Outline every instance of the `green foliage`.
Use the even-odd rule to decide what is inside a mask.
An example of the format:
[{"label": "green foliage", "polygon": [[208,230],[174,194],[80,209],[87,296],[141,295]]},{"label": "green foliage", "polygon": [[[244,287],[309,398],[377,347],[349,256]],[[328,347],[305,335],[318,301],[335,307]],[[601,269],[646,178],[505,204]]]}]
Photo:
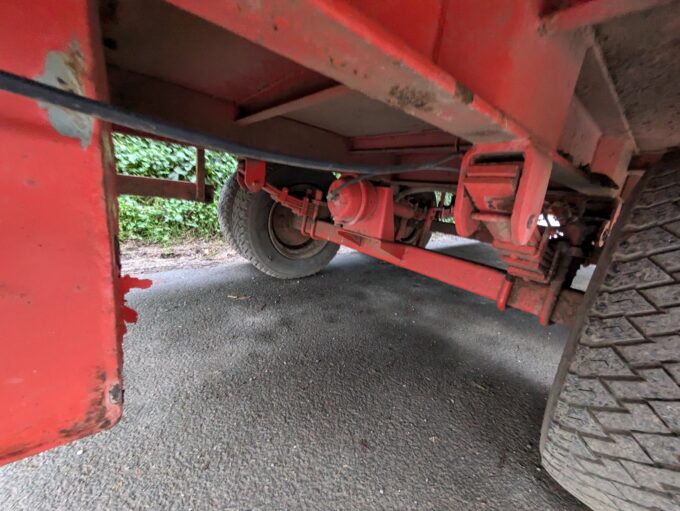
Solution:
[{"label": "green foliage", "polygon": [[[182,200],[128,196],[119,196],[119,227],[121,240],[136,240],[165,243],[179,238],[190,237],[213,237],[219,234],[216,204],[206,204]],[[195,182],[196,151],[192,148],[117,133],[113,135],[118,172],[124,174]],[[215,187],[216,197],[225,180],[236,170],[236,159],[229,154],[206,151],[206,168],[207,182]]]}]

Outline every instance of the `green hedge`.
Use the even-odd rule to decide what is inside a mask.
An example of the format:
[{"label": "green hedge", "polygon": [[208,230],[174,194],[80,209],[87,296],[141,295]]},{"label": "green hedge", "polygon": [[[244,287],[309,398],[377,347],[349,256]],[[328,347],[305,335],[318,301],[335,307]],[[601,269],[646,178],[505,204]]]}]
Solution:
[{"label": "green hedge", "polygon": [[[186,237],[205,238],[216,237],[219,233],[215,203],[205,204],[182,200],[128,196],[119,196],[119,232],[121,240],[138,240],[156,243],[165,243]],[[113,136],[118,172],[123,174],[190,181],[195,181],[196,150],[192,148],[117,133]],[[216,196],[227,178],[236,170],[236,159],[229,154],[206,151],[206,166],[207,182],[215,187]]]}]

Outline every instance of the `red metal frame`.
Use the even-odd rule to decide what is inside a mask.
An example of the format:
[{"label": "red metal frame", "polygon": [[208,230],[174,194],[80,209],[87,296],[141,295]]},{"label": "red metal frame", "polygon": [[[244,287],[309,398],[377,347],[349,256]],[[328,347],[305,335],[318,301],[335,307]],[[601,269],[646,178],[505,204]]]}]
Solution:
[{"label": "red metal frame", "polygon": [[337,85],[312,94],[283,103],[237,119],[237,124],[245,126],[283,115],[292,112],[332,100],[347,94],[352,90],[343,85]]},{"label": "red metal frame", "polygon": [[[520,266],[507,272],[424,249],[417,244],[413,246],[394,242],[394,217],[399,216],[424,218],[404,204],[399,204],[396,212],[391,187],[376,187],[365,181],[344,186],[347,178],[337,180],[329,189],[329,202],[325,203],[319,191],[314,198],[305,197],[301,199],[289,195],[286,188],[280,189],[266,182],[261,188],[275,200],[295,212],[294,227],[313,239],[324,240],[339,244],[404,268],[441,281],[495,301],[499,309],[504,310],[508,306],[536,315],[544,326],[550,322],[568,322],[581,300],[581,293],[562,289],[563,274],[554,278],[555,267],[548,278],[534,269],[543,255],[550,231],[546,231],[536,246],[518,247],[510,242],[500,246],[510,253],[510,262]],[[334,216],[335,224],[318,219],[319,210],[327,207]],[[422,236],[429,231],[435,209],[430,210],[425,219],[426,223]],[[249,165],[246,161],[245,172],[239,172],[239,180],[244,187]],[[553,264],[561,262],[563,269],[569,258],[556,259]]]},{"label": "red metal frame", "polygon": [[[341,179],[334,182],[329,190],[329,198],[328,207],[336,222],[345,226],[347,230],[360,235],[382,240],[394,240],[395,231],[394,227],[395,207],[392,188],[383,186],[375,186],[367,181],[363,181],[351,184]],[[348,184],[337,196],[333,197],[335,190]]]},{"label": "red metal frame", "polygon": [[[0,357],[0,465],[110,427],[120,419],[122,409],[121,340],[124,326],[123,295],[128,283],[120,281],[114,237],[117,219],[114,203],[113,161],[109,127],[91,119],[0,92],[0,125],[4,142],[0,154],[0,187],[4,196],[0,202],[0,293],[3,328]],[[106,94],[95,1],[57,2],[38,0],[30,4],[30,24],[26,25],[27,7],[21,2],[0,2],[0,45],[13,50],[0,52],[0,68],[74,90],[92,98],[105,99]]]},{"label": "red metal frame", "polygon": [[[459,234],[463,236],[471,236],[483,221],[489,228],[498,233],[496,237],[499,241],[506,242],[511,241],[518,245],[527,245],[535,235],[538,219],[541,214],[553,164],[551,160],[526,141],[514,141],[516,142],[475,146],[468,152],[463,160],[459,175],[454,214]],[[480,196],[476,197],[477,205],[473,204],[473,198],[467,176],[471,169],[506,169],[508,164],[478,163],[480,157],[509,156],[513,156],[519,164],[520,172],[507,178],[494,177],[495,187],[488,177],[485,181],[476,180]],[[506,194],[498,197],[498,186],[505,182],[509,183],[504,189]],[[484,218],[477,213],[480,209],[488,214]]]},{"label": "red metal frame", "polygon": [[[594,31],[577,29],[666,3],[662,0],[455,0],[293,0],[170,0],[152,5],[189,26],[218,31],[215,48],[232,47],[230,59],[247,61],[249,75],[224,83],[210,74],[214,61],[197,78],[174,65],[175,51],[162,52],[165,64],[148,75],[145,69],[117,67],[114,54],[106,76],[96,0],[61,2],[37,0],[31,3],[31,24],[25,25],[26,7],[17,1],[0,3],[0,42],[14,51],[0,54],[0,69],[39,79],[89,97],[112,103],[245,145],[309,158],[386,165],[427,161],[433,152],[456,155],[441,168],[384,176],[343,189],[339,199],[323,197],[320,191],[300,198],[266,182],[266,162],[248,161],[239,172],[238,182],[252,192],[264,192],[296,213],[295,227],[309,237],[334,242],[491,299],[502,309],[511,306],[538,316],[541,323],[568,321],[582,295],[563,289],[572,260],[587,257],[582,227],[572,224],[558,248],[549,241],[555,230],[536,226],[549,190],[611,200],[611,218],[589,244],[601,245],[638,176],[629,172],[630,157],[636,146]],[[196,184],[115,175],[109,127],[87,117],[0,93],[0,128],[6,141],[0,160],[8,172],[0,173],[5,199],[0,202],[0,243],[12,249],[0,253],[0,295],[8,321],[0,353],[0,464],[111,426],[121,416],[121,334],[136,315],[123,303],[126,290],[149,283],[120,277],[116,249],[116,192],[209,201],[214,191],[205,184],[205,151],[197,148]],[[397,122],[404,133],[382,133],[378,129],[344,130],[290,115],[349,98]],[[492,241],[509,267],[507,272],[422,249],[431,230]],[[455,205],[424,204],[435,200],[394,197],[401,186],[456,193]],[[574,95],[582,76],[596,93],[587,100]],[[397,243],[412,227],[416,234],[406,243]],[[160,23],[148,30],[166,30]]]},{"label": "red metal frame", "polygon": [[458,153],[469,148],[470,144],[450,134],[437,130],[428,130],[419,132],[390,134],[357,137],[353,137],[350,142],[352,152],[357,153],[381,152],[413,154],[439,152]]},{"label": "red metal frame", "polygon": [[[206,0],[169,0],[173,5],[224,28],[339,82],[345,86],[404,111],[446,132],[476,144],[525,140],[556,162],[560,138],[571,108],[575,85],[587,49],[593,42],[581,33],[558,34],[548,38],[538,32],[544,0],[528,0],[521,2],[480,2],[476,0],[457,0],[454,8],[447,2],[412,0],[390,0],[385,6],[369,2],[326,0],[303,0],[291,3],[286,0],[272,0],[265,2]],[[563,159],[562,164],[550,176],[555,182],[585,193],[612,195],[612,190],[596,185],[582,170]],[[405,11],[429,22],[429,30],[414,31],[402,21]],[[493,32],[494,37],[478,37]]]},{"label": "red metal frame", "polygon": [[[550,322],[569,323],[571,315],[565,313],[565,309],[571,310],[572,315],[580,303],[583,294],[575,291],[563,291],[552,286],[513,278],[503,271],[472,262],[416,247],[362,236],[356,233],[323,221],[307,222],[305,226],[302,219],[297,219],[297,227],[314,239],[325,240],[348,247],[365,254],[489,299],[495,302],[501,311],[507,306],[538,316],[541,323],[545,325]],[[559,302],[559,314],[552,314],[558,310]]]},{"label": "red metal frame", "polygon": [[250,192],[257,192],[262,189],[266,181],[266,162],[254,160],[246,160],[243,176],[243,183]]},{"label": "red metal frame", "polygon": [[[400,108],[432,124],[472,142],[496,142],[516,138],[529,138],[549,148],[555,147],[570,103],[576,78],[586,44],[572,37],[542,40],[537,28],[543,1],[481,3],[476,0],[458,0],[454,6],[439,2],[392,1],[389,9],[366,2],[340,2],[328,0],[305,0],[291,4],[285,0],[256,3],[240,0],[226,3],[218,0],[170,0],[173,4],[313,69],[369,96]],[[410,25],[399,22],[406,11],[430,20],[429,31],[414,32]],[[477,34],[491,32],[497,35],[481,42]],[[559,70],[559,76],[545,76],[546,68]],[[527,94],[526,82],[533,82],[533,94]],[[537,101],[546,101],[546,109],[537,108]],[[542,80],[532,80],[533,74],[541,72]],[[336,56],[333,51],[342,47],[342,53]],[[474,60],[460,57],[475,54]],[[433,54],[422,53],[427,46]],[[443,32],[436,38],[438,27]]]},{"label": "red metal frame", "polygon": [[525,135],[526,131],[479,98],[472,95],[466,87],[425,59],[408,45],[348,4],[323,0],[306,0],[293,3],[283,0],[256,3],[240,0],[225,3],[219,0],[206,0],[199,2],[188,0],[171,0],[172,4],[242,36],[276,52],[285,54],[292,60],[379,100],[396,106],[437,126],[473,142],[512,138]]}]

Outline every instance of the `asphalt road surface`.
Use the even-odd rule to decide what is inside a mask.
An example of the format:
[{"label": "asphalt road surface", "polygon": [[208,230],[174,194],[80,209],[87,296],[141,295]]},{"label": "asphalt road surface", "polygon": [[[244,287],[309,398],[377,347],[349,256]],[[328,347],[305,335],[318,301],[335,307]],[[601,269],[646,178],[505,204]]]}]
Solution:
[{"label": "asphalt road surface", "polygon": [[[130,303],[141,315],[125,339],[125,410],[122,422],[111,430],[0,469],[0,509],[21,510],[169,509],[282,510],[585,510],[540,468],[538,442],[543,410],[567,332],[561,327],[542,328],[535,318],[516,311],[499,312],[491,302],[358,254],[340,254],[321,275],[297,281],[277,281],[240,262],[195,270],[179,270],[152,275],[154,287],[131,294]],[[458,255],[489,257],[477,244],[455,247]]]}]

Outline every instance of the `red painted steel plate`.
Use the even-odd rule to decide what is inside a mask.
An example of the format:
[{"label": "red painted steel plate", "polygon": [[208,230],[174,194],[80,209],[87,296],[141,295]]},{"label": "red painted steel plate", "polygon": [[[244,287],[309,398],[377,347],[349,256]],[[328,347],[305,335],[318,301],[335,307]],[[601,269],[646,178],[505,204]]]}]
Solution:
[{"label": "red painted steel plate", "polygon": [[[38,105],[35,101],[0,92],[0,292],[0,465],[112,426],[121,417],[121,353],[119,313],[121,302],[116,286],[118,274],[112,234],[115,217],[113,195],[107,188],[112,163],[109,132],[93,120]],[[97,99],[106,99],[98,30],[90,24],[96,20],[95,2],[35,0],[29,4],[15,1],[0,2],[0,48],[0,69],[58,84]]]}]

